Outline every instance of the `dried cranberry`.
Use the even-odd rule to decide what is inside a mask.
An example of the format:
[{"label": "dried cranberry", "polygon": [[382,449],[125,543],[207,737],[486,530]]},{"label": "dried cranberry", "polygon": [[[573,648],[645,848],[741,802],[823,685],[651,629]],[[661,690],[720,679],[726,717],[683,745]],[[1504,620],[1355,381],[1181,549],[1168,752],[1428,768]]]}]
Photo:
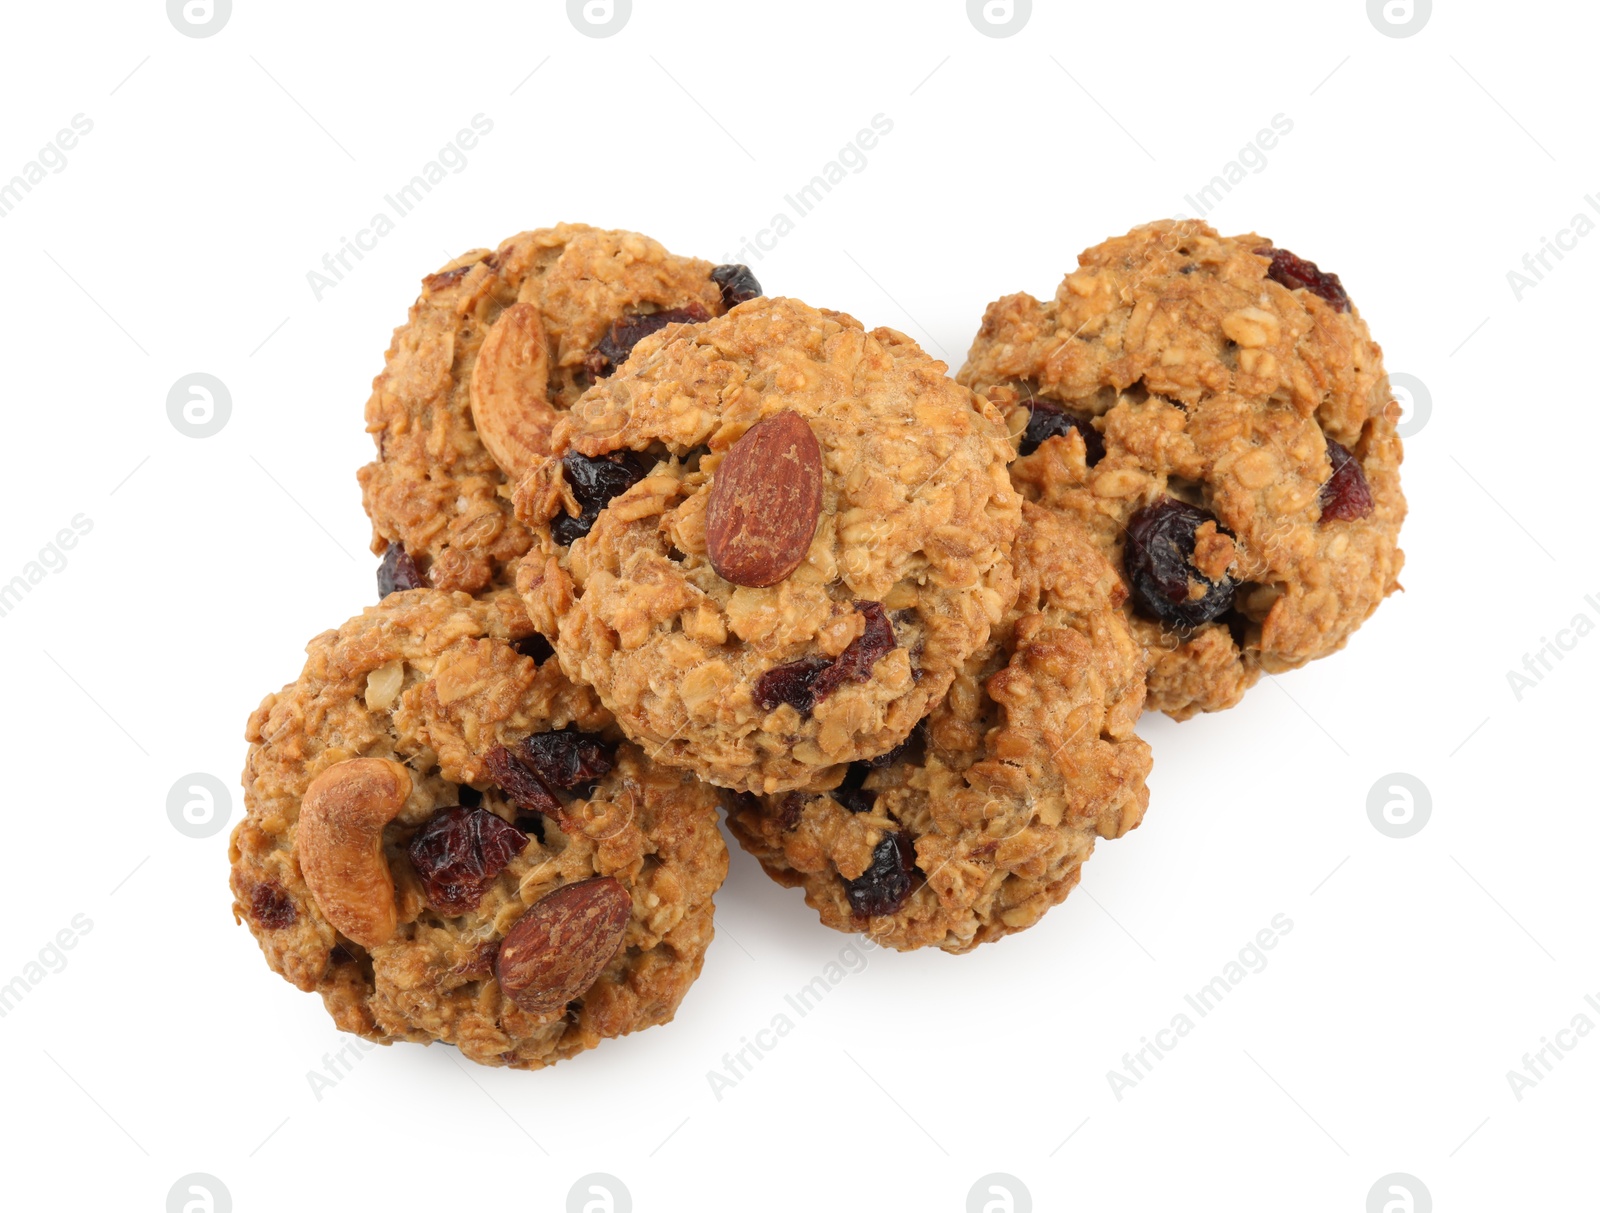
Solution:
[{"label": "dried cranberry", "polygon": [[1303,288],[1322,298],[1338,312],[1350,311],[1350,300],[1337,274],[1322,272],[1315,263],[1302,259],[1286,249],[1268,247],[1256,250],[1257,254],[1271,257],[1267,277],[1291,290]]},{"label": "dried cranberry", "polygon": [[845,892],[852,911],[858,917],[892,914],[902,908],[912,892],[915,854],[910,838],[901,831],[885,835],[874,850],[871,862],[861,876],[854,880],[844,881]]},{"label": "dried cranberry", "polygon": [[293,901],[286,891],[277,883],[269,881],[256,886],[251,892],[250,913],[252,920],[265,929],[274,930],[286,928],[297,922],[297,912]]},{"label": "dried cranberry", "polygon": [[[1233,602],[1236,582],[1225,576],[1213,583],[1190,564],[1199,527],[1215,520],[1207,511],[1168,497],[1136,512],[1126,525],[1123,563],[1135,602],[1144,614],[1168,625],[1198,626],[1226,614]],[[1192,596],[1192,587],[1197,587],[1203,592]]]},{"label": "dried cranberry", "polygon": [[377,587],[381,599],[394,592],[422,588],[426,584],[414,560],[399,543],[390,543],[384,553],[377,571]]},{"label": "dried cranberry", "polygon": [[611,770],[614,764],[615,748],[598,735],[583,733],[572,727],[528,736],[520,744],[520,757],[525,764],[533,769],[547,786],[568,791],[587,789]]},{"label": "dried cranberry", "polygon": [[672,323],[692,324],[704,322],[710,318],[709,314],[699,303],[692,303],[685,308],[671,309],[645,314],[629,314],[612,324],[607,333],[585,357],[585,368],[596,378],[607,377],[626,360],[638,342]]},{"label": "dried cranberry", "polygon": [[877,793],[865,789],[863,785],[872,768],[865,762],[850,763],[842,782],[830,794],[833,799],[852,813],[870,812],[876,804]]},{"label": "dried cranberry", "polygon": [[1036,398],[1029,401],[1030,416],[1021,440],[1020,455],[1033,454],[1043,442],[1053,437],[1063,436],[1076,429],[1085,443],[1087,465],[1094,466],[1105,454],[1104,438],[1086,416],[1071,412],[1055,402]]},{"label": "dried cranberry", "polygon": [[847,682],[857,683],[867,681],[876,662],[883,656],[895,648],[897,644],[893,627],[881,603],[869,601],[856,601],[855,608],[866,618],[863,633],[848,645],[829,667],[818,676],[812,688],[816,702],[822,701]]},{"label": "dried cranberry", "polygon": [[749,267],[743,264],[724,264],[713,268],[710,279],[720,287],[724,307],[730,309],[739,304],[762,295],[762,288]]},{"label": "dried cranberry", "polygon": [[1374,503],[1361,463],[1349,449],[1328,438],[1326,444],[1332,470],[1329,479],[1321,486],[1320,495],[1321,510],[1320,521],[1349,521],[1366,517],[1373,511]]},{"label": "dried cranberry", "polygon": [[555,653],[548,639],[538,633],[534,633],[513,642],[511,647],[521,655],[532,658],[540,666]]},{"label": "dried cranberry", "polygon": [[649,472],[649,465],[629,452],[594,459],[571,450],[562,459],[565,480],[583,511],[578,518],[560,513],[552,522],[552,534],[557,541],[567,546],[589,533],[600,512],[614,498],[633,486]]},{"label": "dried cranberry", "polygon": [[926,746],[927,721],[926,717],[918,722],[906,739],[885,753],[867,760],[867,765],[873,768],[881,768],[889,766],[906,759],[915,759]]},{"label": "dried cranberry", "polygon": [[821,673],[832,665],[828,660],[821,658],[805,658],[771,668],[759,676],[754,686],[754,699],[762,711],[772,711],[781,704],[787,703],[803,714],[810,712],[816,701],[814,685]]},{"label": "dried cranberry", "polygon": [[452,916],[472,911],[495,878],[528,844],[525,834],[488,809],[458,806],[437,810],[414,835],[407,853],[421,880],[429,904],[442,913]]},{"label": "dried cranberry", "polygon": [[525,813],[558,814],[562,808],[561,803],[532,770],[519,761],[505,746],[495,745],[483,757],[493,780],[515,807]]},{"label": "dried cranberry", "polygon": [[865,618],[864,631],[833,661],[822,658],[804,658],[767,670],[757,680],[754,687],[754,698],[762,711],[769,711],[786,702],[804,715],[845,683],[867,681],[875,662],[896,646],[894,631],[881,603],[859,600],[853,605]]}]

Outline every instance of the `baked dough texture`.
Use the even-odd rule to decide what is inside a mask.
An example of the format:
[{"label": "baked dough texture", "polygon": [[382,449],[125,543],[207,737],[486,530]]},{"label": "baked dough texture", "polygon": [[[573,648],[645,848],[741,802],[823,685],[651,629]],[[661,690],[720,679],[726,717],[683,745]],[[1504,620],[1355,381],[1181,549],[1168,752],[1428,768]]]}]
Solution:
[{"label": "baked dough texture", "polygon": [[[310,643],[299,680],[266,697],[248,721],[244,819],[233,832],[230,850],[234,914],[253,932],[271,968],[301,990],[318,992],[338,1027],[378,1043],[447,1041],[476,1063],[534,1069],[593,1047],[605,1039],[669,1021],[697,974],[712,936],[712,897],[726,873],[727,853],[716,823],[715,792],[683,772],[653,763],[620,736],[593,693],[566,680],[553,659],[540,662],[518,650],[538,644],[515,592],[500,589],[482,597],[424,589],[398,593]],[[381,851],[392,881],[396,929],[392,939],[367,949],[332,927],[304,877],[296,841],[308,785],[332,766],[354,758],[389,759],[404,766],[412,788],[398,816],[382,830]],[[496,953],[508,930],[541,898],[559,888],[599,876],[619,881],[633,903],[619,949],[592,986],[552,1015],[531,1015],[504,994],[496,981]],[[492,747],[569,726],[614,745],[614,764],[592,790],[562,797],[562,811],[530,826],[494,783],[484,756]],[[468,909],[437,910],[409,855],[415,835],[441,808],[477,804],[501,820],[489,823],[521,847]],[[517,821],[527,841],[505,829]]]},{"label": "baked dough texture", "polygon": [[[1020,293],[990,303],[959,379],[1007,410],[1014,437],[1021,442],[1040,409],[1063,410],[1093,429],[1050,436],[1012,465],[1013,480],[1027,497],[1076,516],[1125,575],[1128,524],[1141,509],[1170,500],[1203,510],[1212,520],[1189,534],[1190,598],[1232,585],[1227,612],[1197,624],[1158,619],[1132,595],[1129,620],[1149,659],[1149,707],[1179,718],[1232,706],[1262,674],[1290,670],[1340,649],[1397,583],[1404,556],[1396,544],[1406,508],[1400,485],[1399,409],[1388,387],[1379,347],[1337,281],[1255,234],[1225,238],[1199,220],[1154,222],[1087,250],[1047,302]],[[1351,493],[1330,506],[1330,493],[1340,485]],[[1355,464],[1340,472],[1346,450]]]}]

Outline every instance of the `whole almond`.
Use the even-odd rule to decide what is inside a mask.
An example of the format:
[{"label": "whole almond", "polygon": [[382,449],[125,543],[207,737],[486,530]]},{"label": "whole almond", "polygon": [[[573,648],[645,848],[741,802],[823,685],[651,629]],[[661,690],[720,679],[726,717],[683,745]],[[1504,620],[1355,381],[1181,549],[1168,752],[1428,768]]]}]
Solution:
[{"label": "whole almond", "polygon": [[470,400],[474,425],[486,449],[511,481],[519,480],[549,449],[549,434],[557,415],[547,399],[549,361],[545,331],[537,306],[519,302],[506,308],[488,331],[479,350],[470,385]]},{"label": "whole almond", "polygon": [[566,885],[540,899],[516,921],[501,944],[496,962],[496,975],[502,991],[522,1010],[535,1016],[558,1012],[592,985],[620,947],[632,912],[631,895],[614,877],[598,877]]},{"label": "whole almond", "polygon": [[706,552],[715,571],[728,582],[747,587],[768,587],[786,578],[803,561],[815,533],[822,506],[822,456],[816,437],[804,417],[788,409],[753,426],[733,444],[717,469],[706,507]]}]

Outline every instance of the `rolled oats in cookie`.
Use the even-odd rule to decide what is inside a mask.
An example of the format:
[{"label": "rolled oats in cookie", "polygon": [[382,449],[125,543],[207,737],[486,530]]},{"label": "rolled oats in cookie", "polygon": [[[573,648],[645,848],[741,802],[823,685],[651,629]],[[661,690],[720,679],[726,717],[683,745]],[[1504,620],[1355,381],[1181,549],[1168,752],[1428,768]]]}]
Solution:
[{"label": "rolled oats in cookie", "polygon": [[1048,302],[1019,293],[990,304],[959,379],[1007,410],[1020,455],[1011,471],[1025,496],[1071,513],[1090,529],[1127,581],[1129,619],[1149,661],[1148,706],[1179,718],[1234,705],[1261,674],[1289,670],[1336,651],[1398,584],[1403,556],[1396,543],[1406,508],[1399,481],[1398,416],[1377,346],[1338,276],[1256,235],[1223,238],[1201,221],[1156,222],[1087,250]]},{"label": "rolled oats in cookie", "polygon": [[670,1020],[700,968],[712,935],[712,898],[728,867],[712,790],[683,771],[653,763],[623,737],[593,693],[566,680],[509,588],[482,596],[417,589],[396,592],[345,625],[312,640],[300,679],[266,698],[249,720],[244,819],[234,831],[230,850],[235,917],[250,927],[273,970],[304,991],[319,993],[338,1027],[376,1042],[447,1042],[478,1063],[536,1069],[621,1035]]},{"label": "rolled oats in cookie", "polygon": [[[529,532],[512,516],[508,489],[546,451],[554,421],[591,383],[614,372],[642,336],[671,325],[699,323],[761,293],[749,269],[676,256],[640,234],[567,224],[516,235],[495,249],[470,251],[428,277],[405,325],[398,327],[366,408],[367,426],[378,447],[378,458],[359,472],[364,502],[373,526],[373,551],[411,562],[413,584],[473,592],[510,580],[509,567],[530,546]],[[380,571],[380,593],[395,588]]]},{"label": "rolled oats in cookie", "polygon": [[729,798],[729,824],[736,838],[779,883],[800,887],[825,924],[841,931],[864,931],[879,942],[901,949],[931,946],[957,953],[1030,926],[1072,890],[1097,838],[1117,838],[1140,824],[1148,799],[1149,748],[1133,731],[1144,701],[1144,660],[1120,607],[1126,591],[1095,541],[1070,515],[1029,503],[1014,557],[1021,593],[988,646],[967,661],[946,695],[906,743],[880,758],[849,764],[831,789]]},{"label": "rolled oats in cookie", "polygon": [[595,689],[625,732],[659,761],[685,767],[720,785],[753,792],[782,792],[827,778],[831,768],[883,754],[899,744],[939,699],[1009,606],[1016,590],[1008,555],[1019,524],[1020,497],[1005,474],[1009,450],[1001,417],[901,334],[787,299],[760,299],[710,322],[647,337],[621,371],[593,387],[554,425],[551,453],[516,490],[518,516],[537,536],[516,581],[537,626],[551,638],[567,675]]}]

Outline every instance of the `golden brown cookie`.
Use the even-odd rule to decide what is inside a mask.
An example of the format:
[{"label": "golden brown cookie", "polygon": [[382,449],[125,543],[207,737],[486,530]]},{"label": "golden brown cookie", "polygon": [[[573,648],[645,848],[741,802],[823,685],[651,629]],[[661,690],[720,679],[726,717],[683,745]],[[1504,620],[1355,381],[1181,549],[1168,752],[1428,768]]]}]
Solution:
[{"label": "golden brown cookie", "polygon": [[551,426],[587,386],[615,370],[639,337],[669,324],[701,322],[761,292],[747,268],[673,256],[657,242],[636,233],[564,224],[514,236],[494,250],[473,250],[426,278],[406,324],[397,329],[366,408],[367,427],[378,448],[378,458],[359,472],[365,507],[373,525],[372,551],[385,554],[380,592],[428,586],[476,593],[495,582],[509,583],[508,566],[528,548],[531,538],[509,509],[509,487],[547,447]]},{"label": "golden brown cookie", "polygon": [[730,797],[729,827],[779,883],[801,887],[826,926],[869,933],[878,942],[904,950],[929,945],[957,953],[1032,925],[1073,889],[1097,838],[1116,838],[1140,824],[1148,799],[1149,747],[1132,732],[1144,704],[1144,661],[1121,609],[1124,588],[1093,538],[1067,515],[1026,503],[1015,558],[1020,595],[987,648],[971,658],[911,741],[879,759],[851,764],[829,791]]},{"label": "golden brown cookie", "polygon": [[1285,671],[1336,651],[1397,585],[1403,558],[1396,541],[1406,507],[1399,483],[1398,407],[1388,389],[1380,352],[1338,278],[1255,235],[1223,238],[1201,221],[1163,221],[1087,250],[1047,303],[1019,293],[990,304],[959,379],[1008,410],[1022,457],[1012,466],[1014,481],[1026,496],[1071,513],[1090,529],[1129,584],[1129,618],[1150,662],[1148,706],[1181,718],[1234,705],[1263,672]]},{"label": "golden brown cookie", "polygon": [[339,1028],[381,1043],[446,1041],[482,1064],[537,1068],[632,1031],[669,1021],[698,972],[712,937],[712,898],[728,866],[711,789],[681,771],[653,764],[623,739],[593,693],[565,679],[509,589],[478,598],[424,589],[399,593],[311,642],[301,678],[265,700],[249,720],[245,819],[235,828],[230,849],[235,916],[250,927],[273,969],[302,990],[318,992]]},{"label": "golden brown cookie", "polygon": [[567,675],[594,688],[626,733],[656,758],[735,789],[776,793],[827,778],[831,767],[883,754],[901,741],[940,698],[1010,604],[1016,590],[1007,558],[1019,523],[1019,497],[1005,473],[1009,449],[1001,417],[902,334],[786,299],[756,299],[718,319],[645,338],[622,371],[591,388],[555,425],[552,452],[516,489],[518,515],[537,536],[517,578],[535,624],[552,640]]}]

